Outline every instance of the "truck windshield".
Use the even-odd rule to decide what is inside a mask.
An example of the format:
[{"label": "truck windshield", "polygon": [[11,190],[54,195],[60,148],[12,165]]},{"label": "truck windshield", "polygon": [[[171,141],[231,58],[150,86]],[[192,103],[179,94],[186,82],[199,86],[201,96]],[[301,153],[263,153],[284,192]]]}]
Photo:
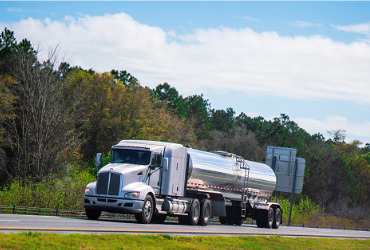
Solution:
[{"label": "truck windshield", "polygon": [[149,151],[134,150],[122,149],[112,149],[111,163],[128,163],[140,165],[149,165],[150,163],[151,152]]}]

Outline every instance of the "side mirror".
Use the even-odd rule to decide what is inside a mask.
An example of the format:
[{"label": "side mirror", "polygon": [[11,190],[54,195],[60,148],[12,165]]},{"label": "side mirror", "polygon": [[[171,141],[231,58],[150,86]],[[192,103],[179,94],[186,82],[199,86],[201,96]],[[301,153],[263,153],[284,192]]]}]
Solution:
[{"label": "side mirror", "polygon": [[95,167],[99,167],[101,164],[101,160],[102,154],[101,153],[97,153],[96,157],[95,166]]},{"label": "side mirror", "polygon": [[151,165],[150,163],[150,168],[153,170],[158,167],[160,166],[160,162],[161,158],[160,154],[155,153],[152,158]]}]

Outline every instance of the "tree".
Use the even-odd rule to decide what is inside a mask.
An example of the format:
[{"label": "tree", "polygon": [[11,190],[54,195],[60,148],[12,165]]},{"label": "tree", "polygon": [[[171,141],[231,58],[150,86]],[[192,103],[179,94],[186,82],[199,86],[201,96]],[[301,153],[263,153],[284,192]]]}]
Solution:
[{"label": "tree", "polygon": [[193,136],[191,128],[175,115],[171,115],[162,105],[156,105],[150,90],[141,86],[135,80],[125,84],[113,75],[108,73],[98,74],[99,73],[91,74],[81,70],[77,70],[70,75],[66,81],[68,92],[64,95],[69,96],[82,96],[81,100],[75,108],[76,115],[75,120],[76,128],[81,136],[83,143],[81,147],[81,151],[86,161],[90,161],[97,152],[106,152],[110,150],[111,146],[123,139],[133,139],[160,140],[189,143]]},{"label": "tree", "polygon": [[38,59],[36,57],[37,51],[32,47],[31,42],[26,39],[24,39],[18,44],[14,36],[14,32],[9,30],[6,27],[2,33],[1,32],[0,39],[0,74],[8,74],[13,64],[16,63],[14,60],[16,58],[15,54],[21,53],[27,55],[29,59],[34,62]]},{"label": "tree", "polygon": [[172,87],[167,83],[163,83],[165,84],[160,84],[153,90],[152,91],[154,98],[155,98],[165,103],[169,109],[173,111],[174,113],[178,115],[179,118],[183,118],[187,119],[188,117],[188,106],[183,98],[174,87]]},{"label": "tree", "polygon": [[5,120],[4,125],[7,131],[7,135],[9,142],[7,150],[7,161],[3,170],[7,174],[16,176],[25,181],[28,176],[33,177],[37,180],[40,180],[52,173],[58,173],[64,169],[63,163],[67,152],[76,146],[72,122],[69,118],[71,107],[64,104],[63,86],[54,70],[55,53],[52,53],[47,61],[41,63],[35,60],[34,54],[27,51],[20,50],[12,54],[11,60],[12,62],[9,68],[9,73],[14,79],[16,83],[11,86],[10,91],[17,99],[13,104],[14,118]]},{"label": "tree", "polygon": [[208,100],[203,98],[203,94],[199,95],[193,95],[185,98],[185,104],[187,112],[187,120],[192,124],[196,136],[199,140],[208,138],[211,131],[211,125],[209,113],[210,113],[210,105]]},{"label": "tree", "polygon": [[153,95],[158,99],[166,103],[168,107],[172,110],[177,114],[179,118],[185,118],[185,121],[191,124],[198,140],[208,138],[211,131],[210,111],[210,107],[209,100],[203,99],[203,94],[199,95],[194,95],[184,98],[180,95],[179,95],[177,90],[169,85],[168,83],[164,83],[157,86],[155,90],[152,90]]},{"label": "tree", "polygon": [[233,128],[234,118],[235,111],[231,108],[227,108],[225,112],[225,110],[211,110],[211,118],[212,129],[213,129],[225,132],[230,130]]},{"label": "tree", "polygon": [[346,131],[342,129],[337,129],[339,130],[331,130],[327,131],[329,135],[331,135],[332,138],[333,136],[333,141],[336,143],[340,143],[338,142],[344,143],[345,137],[346,137],[345,133]]},{"label": "tree", "polygon": [[111,75],[113,75],[115,80],[117,81],[118,80],[120,81],[126,86],[131,83],[138,83],[138,80],[133,76],[125,70],[117,71],[119,70],[111,70]]}]

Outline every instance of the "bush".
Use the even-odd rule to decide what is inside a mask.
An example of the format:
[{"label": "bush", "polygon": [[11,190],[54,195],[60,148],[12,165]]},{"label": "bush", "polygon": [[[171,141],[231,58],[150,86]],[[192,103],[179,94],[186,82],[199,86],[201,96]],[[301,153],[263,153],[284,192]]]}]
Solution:
[{"label": "bush", "polygon": [[[321,209],[319,205],[317,205],[313,202],[307,197],[303,198],[302,198],[296,203],[298,204],[293,204],[292,210],[291,221],[292,224],[306,224],[311,222],[313,217],[314,217],[319,213],[321,213]],[[283,212],[283,221],[288,223],[290,207],[290,203],[289,199],[279,198],[279,202],[283,207],[284,214]]]},{"label": "bush", "polygon": [[10,205],[15,204],[21,206],[47,208],[56,208],[70,210],[83,210],[83,203],[84,189],[89,182],[96,180],[94,176],[86,171],[80,171],[77,169],[73,169],[67,177],[60,179],[54,176],[49,176],[48,180],[37,183],[28,182],[24,183],[18,180],[13,181],[9,186],[5,187],[0,193],[1,205]]}]

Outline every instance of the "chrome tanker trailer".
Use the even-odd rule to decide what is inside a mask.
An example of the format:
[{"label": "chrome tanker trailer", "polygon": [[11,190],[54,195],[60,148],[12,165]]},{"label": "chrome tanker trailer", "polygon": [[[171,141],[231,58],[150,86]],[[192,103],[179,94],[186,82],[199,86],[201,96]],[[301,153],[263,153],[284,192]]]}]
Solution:
[{"label": "chrome tanker trailer", "polygon": [[[134,214],[138,222],[143,223],[155,222],[160,223],[164,222],[167,216],[177,216],[180,224],[201,225],[207,225],[212,217],[219,217],[220,224],[241,225],[243,220],[248,217],[255,219],[258,227],[278,228],[282,221],[282,209],[279,203],[269,202],[276,183],[276,178],[272,169],[264,164],[245,160],[241,157],[227,152],[206,152],[185,147],[181,144],[151,141],[131,140],[123,140],[112,147],[110,163],[99,170],[97,181],[88,184],[85,191],[84,204],[86,214],[89,219],[98,219],[102,211],[127,214]],[[97,154],[97,162],[100,163],[100,154]]]}]

